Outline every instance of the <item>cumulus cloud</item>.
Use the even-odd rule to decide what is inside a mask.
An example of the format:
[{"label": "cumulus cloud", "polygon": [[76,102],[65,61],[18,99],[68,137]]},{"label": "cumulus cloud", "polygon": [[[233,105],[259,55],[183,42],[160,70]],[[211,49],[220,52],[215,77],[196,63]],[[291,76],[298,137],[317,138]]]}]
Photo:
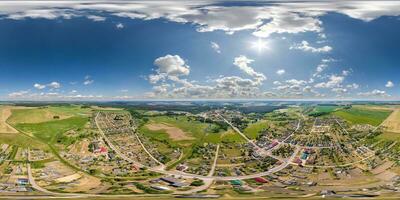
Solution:
[{"label": "cumulus cloud", "polygon": [[385,87],[390,88],[394,87],[394,83],[392,81],[388,81],[385,86]]},{"label": "cumulus cloud", "polygon": [[359,96],[370,97],[384,97],[389,96],[386,92],[386,91],[375,89],[374,90],[366,92],[362,92],[358,93]]},{"label": "cumulus cloud", "polygon": [[117,29],[123,29],[125,27],[122,23],[118,23],[115,25]]},{"label": "cumulus cloud", "polygon": [[34,86],[35,88],[41,90],[47,87],[45,86],[47,85],[38,84],[40,83],[35,83]]},{"label": "cumulus cloud", "polygon": [[256,72],[253,68],[248,65],[255,61],[244,56],[239,56],[235,58],[233,64],[252,78],[244,78],[237,76],[220,76],[216,78],[208,80],[209,84],[201,84],[196,81],[192,81],[182,78],[190,73],[190,68],[179,55],[167,55],[158,58],[154,61],[154,65],[158,68],[154,69],[155,73],[148,76],[148,80],[153,86],[153,91],[147,94],[147,96],[155,98],[167,97],[174,98],[219,98],[252,97],[259,96],[259,88],[262,84],[262,82],[267,78],[262,73]]},{"label": "cumulus cloud", "polygon": [[57,89],[61,87],[61,84],[59,82],[53,81],[55,82],[50,82],[52,83],[47,84],[47,86],[53,89]]},{"label": "cumulus cloud", "polygon": [[270,22],[263,25],[258,28],[253,34],[258,37],[269,37],[273,33],[290,33],[311,32],[322,32],[321,24],[323,23],[316,18],[308,16],[300,15],[296,13],[288,13],[285,15],[281,13],[277,13],[277,14],[272,16],[272,20]]},{"label": "cumulus cloud", "polygon": [[355,83],[350,84],[346,85],[347,88],[354,89],[358,89],[359,87],[359,85]]},{"label": "cumulus cloud", "polygon": [[210,45],[211,43],[211,47],[215,52],[220,53],[221,53],[220,47],[219,44],[218,44],[215,42],[211,42]]},{"label": "cumulus cloud", "polygon": [[276,71],[276,74],[281,75],[285,74],[286,71],[284,69],[280,69]]},{"label": "cumulus cloud", "polygon": [[332,47],[326,45],[326,46],[316,48],[318,47],[316,47],[310,46],[309,42],[308,42],[304,40],[301,43],[295,44],[290,47],[290,49],[295,49],[304,51],[308,52],[319,53],[323,53],[330,52],[332,49]]},{"label": "cumulus cloud", "polygon": [[7,95],[12,98],[17,98],[22,97],[29,93],[29,91],[25,91],[23,90],[21,91],[13,92]]},{"label": "cumulus cloud", "polygon": [[256,79],[257,82],[261,82],[265,80],[266,80],[266,76],[262,73],[256,72],[253,68],[248,65],[255,61],[244,56],[242,55],[234,58],[234,62],[233,64],[239,68],[241,70],[247,74],[255,79]]},{"label": "cumulus cloud", "polygon": [[341,82],[342,84],[344,80],[344,78],[345,77],[336,75],[332,75],[328,78],[330,79],[326,82],[322,82],[315,85],[314,87],[319,88],[331,88],[340,86]]},{"label": "cumulus cloud", "polygon": [[154,64],[157,68],[156,71],[160,74],[164,74],[170,76],[179,76],[188,75],[190,72],[190,68],[185,62],[179,55],[171,55],[167,55],[162,57],[157,58],[154,62]]}]

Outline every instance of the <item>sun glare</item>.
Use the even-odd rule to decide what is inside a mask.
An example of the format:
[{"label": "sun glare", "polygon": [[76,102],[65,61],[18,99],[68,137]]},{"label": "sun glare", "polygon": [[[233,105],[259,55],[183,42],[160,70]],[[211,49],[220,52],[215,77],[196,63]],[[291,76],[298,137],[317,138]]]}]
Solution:
[{"label": "sun glare", "polygon": [[258,51],[259,53],[263,51],[264,50],[269,49],[268,43],[267,41],[260,38],[258,38],[258,40],[254,42],[253,41],[251,46],[253,50],[254,49]]}]

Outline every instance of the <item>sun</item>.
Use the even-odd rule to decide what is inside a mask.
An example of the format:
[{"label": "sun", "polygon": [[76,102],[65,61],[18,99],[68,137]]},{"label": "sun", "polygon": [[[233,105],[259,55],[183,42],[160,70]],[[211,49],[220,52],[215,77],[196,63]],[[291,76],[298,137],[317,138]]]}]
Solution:
[{"label": "sun", "polygon": [[264,50],[269,49],[268,44],[268,42],[264,40],[263,40],[260,38],[258,38],[258,40],[254,42],[253,41],[251,45],[252,49],[253,49],[257,50],[259,53],[263,51]]}]

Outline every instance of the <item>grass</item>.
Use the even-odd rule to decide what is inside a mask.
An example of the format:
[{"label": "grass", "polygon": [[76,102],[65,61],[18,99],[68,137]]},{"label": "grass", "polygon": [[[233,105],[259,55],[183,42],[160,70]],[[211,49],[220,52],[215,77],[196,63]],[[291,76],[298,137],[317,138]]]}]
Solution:
[{"label": "grass", "polygon": [[29,147],[42,148],[47,147],[33,138],[32,138],[20,133],[8,134],[10,133],[0,133],[0,144],[7,144],[14,145],[26,148]]},{"label": "grass", "polygon": [[386,132],[383,133],[376,137],[379,139],[394,141],[399,141],[400,143],[400,133]]},{"label": "grass", "polygon": [[83,109],[79,106],[73,105],[67,106],[54,106],[42,107],[27,109],[13,109],[10,118],[6,121],[13,125],[24,123],[38,123],[50,121],[59,121],[53,118],[55,116],[59,116],[63,118],[71,117],[76,116],[81,116],[90,113],[90,109]]},{"label": "grass", "polygon": [[326,115],[339,110],[343,106],[326,105],[322,106],[317,106],[309,113],[308,114],[308,115],[313,116],[319,116]]},{"label": "grass", "polygon": [[33,136],[46,143],[50,144],[55,142],[56,136],[57,136],[64,133],[69,130],[82,128],[88,121],[88,119],[84,117],[73,117],[67,119],[55,121],[45,122],[39,123],[35,123],[17,124],[16,127],[19,130],[33,134]]},{"label": "grass", "polygon": [[381,110],[371,110],[359,108],[349,108],[351,109],[346,109],[337,111],[333,113],[335,115],[344,119],[350,123],[353,124],[369,124],[375,126],[377,126],[383,122],[391,113],[391,111]]},{"label": "grass", "polygon": [[250,124],[249,124],[247,128],[243,131],[246,136],[251,139],[256,139],[263,129],[264,129],[268,127],[268,123],[265,121],[263,120],[258,122]]}]

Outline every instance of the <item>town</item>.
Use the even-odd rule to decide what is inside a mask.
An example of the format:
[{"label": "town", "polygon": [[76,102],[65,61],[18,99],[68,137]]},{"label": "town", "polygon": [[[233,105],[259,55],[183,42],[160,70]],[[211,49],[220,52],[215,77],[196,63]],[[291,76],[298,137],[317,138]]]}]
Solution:
[{"label": "town", "polygon": [[[250,194],[277,197],[304,196],[330,196],[334,197],[377,196],[376,191],[385,191],[385,195],[394,195],[400,191],[399,160],[400,142],[385,138],[386,130],[390,128],[385,123],[385,119],[381,119],[381,124],[355,123],[357,119],[342,118],[340,113],[351,113],[357,111],[385,112],[387,117],[398,110],[398,106],[384,107],[365,105],[329,105],[330,113],[316,116],[317,111],[327,109],[327,106],[311,105],[289,105],[266,113],[244,112],[239,109],[229,109],[222,107],[199,112],[181,111],[181,107],[177,106],[176,111],[150,110],[139,110],[132,107],[121,108],[72,105],[29,107],[7,105],[0,107],[3,113],[11,111],[11,115],[3,121],[7,137],[2,134],[0,160],[2,174],[0,178],[1,194],[10,197],[28,195],[92,197],[99,195],[103,197],[125,195],[129,196],[158,194],[174,197],[199,198],[217,198],[229,194],[235,196]],[[24,143],[12,141],[6,139],[12,136]],[[42,118],[44,112],[48,118]]]}]

